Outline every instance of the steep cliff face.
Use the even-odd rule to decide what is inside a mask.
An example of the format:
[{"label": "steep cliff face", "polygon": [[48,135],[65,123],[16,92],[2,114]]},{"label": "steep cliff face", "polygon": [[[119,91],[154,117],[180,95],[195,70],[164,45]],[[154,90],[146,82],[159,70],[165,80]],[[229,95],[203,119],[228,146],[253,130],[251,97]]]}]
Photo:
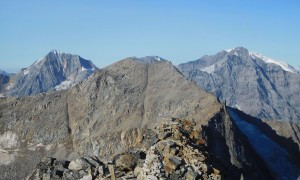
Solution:
[{"label": "steep cliff face", "polygon": [[[219,163],[226,168],[225,174],[221,177],[232,179],[238,179],[242,176],[246,179],[270,179],[271,177],[268,170],[261,159],[252,147],[247,138],[243,133],[236,125],[236,124],[228,113],[226,107],[224,106],[219,113],[214,116],[209,122],[208,126],[202,126],[203,136],[207,141],[208,150],[212,156],[216,158]],[[226,172],[230,172],[230,174],[226,174]]]},{"label": "steep cliff face", "polygon": [[44,57],[38,60],[33,64],[27,68],[22,69],[19,73],[17,73],[12,84],[5,95],[8,96],[15,96],[19,97],[33,95],[44,92],[65,89],[82,81],[92,74],[97,68],[91,61],[84,59],[77,55],[74,55],[61,52],[62,51],[53,50]]},{"label": "steep cliff face", "polygon": [[300,95],[299,91],[300,87],[300,74],[292,67],[282,62],[277,61],[254,52],[251,52],[244,48],[240,47],[229,50],[220,52],[215,55],[209,56],[205,56],[198,60],[181,64],[178,66],[181,72],[189,79],[193,80],[202,88],[209,92],[213,93],[222,100],[226,100],[227,105],[231,107],[237,108],[253,116],[263,119],[281,120],[290,121],[299,121],[300,117]]},{"label": "steep cliff face", "polygon": [[[212,94],[207,93],[202,90],[194,83],[189,81],[168,61],[153,61],[149,63],[129,58],[112,65],[94,74],[85,81],[67,90],[27,97],[17,98],[0,98],[0,157],[0,171],[5,172],[3,177],[10,179],[24,178],[43,157],[51,156],[55,158],[67,159],[71,160],[79,156],[97,156],[104,160],[109,160],[117,154],[121,154],[132,148],[138,147],[145,151],[156,142],[154,137],[145,135],[150,130],[158,126],[159,122],[163,119],[171,117],[185,119],[195,123],[195,128],[203,129],[207,137],[212,143],[208,145],[209,152],[221,161],[221,166],[228,168],[228,172],[236,172],[226,176],[237,178],[244,174],[250,177],[259,177],[263,178],[269,174],[254,166],[260,167],[260,158],[249,149],[246,138],[242,138],[243,134],[236,133],[234,126],[226,116],[221,105]],[[226,161],[219,158],[221,151],[226,155]],[[220,130],[215,130],[215,120]],[[255,170],[255,173],[248,172],[247,169]],[[216,137],[217,144],[213,142]],[[218,136],[214,137],[217,132]]]}]

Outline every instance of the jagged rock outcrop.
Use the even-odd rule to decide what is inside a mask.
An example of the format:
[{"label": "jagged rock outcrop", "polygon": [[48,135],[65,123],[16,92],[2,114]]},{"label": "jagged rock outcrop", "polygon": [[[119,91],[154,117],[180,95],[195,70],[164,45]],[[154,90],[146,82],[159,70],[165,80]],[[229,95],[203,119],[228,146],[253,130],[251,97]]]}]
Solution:
[{"label": "jagged rock outcrop", "polygon": [[282,62],[276,61],[270,58],[263,56],[259,53],[251,52],[244,48],[240,47],[220,52],[215,55],[209,56],[205,56],[200,59],[186,63],[180,64],[178,67],[181,72],[188,78],[196,82],[199,86],[207,91],[215,94],[220,100],[225,101],[227,105],[241,110],[253,116],[263,119],[294,121],[300,121],[300,91],[300,74],[292,67]]},{"label": "jagged rock outcrop", "polygon": [[33,64],[27,68],[22,69],[19,73],[16,74],[12,83],[4,95],[7,96],[16,96],[18,97],[34,95],[40,93],[57,90],[66,89],[84,80],[92,74],[97,68],[90,60],[86,60],[77,55],[74,55],[61,52],[62,51],[53,50],[44,57],[38,60]]},{"label": "jagged rock outcrop", "polygon": [[[155,161],[160,153],[156,151],[152,152],[153,147],[159,138],[153,129],[159,124],[162,119],[171,117],[189,120],[195,123],[194,128],[204,133],[203,137],[209,142],[214,142],[215,137],[217,143],[208,144],[207,151],[220,163],[212,166],[224,173],[224,177],[232,177],[236,179],[243,175],[244,177],[265,179],[268,173],[260,159],[248,144],[246,139],[239,131],[232,122],[223,107],[213,95],[202,90],[194,83],[189,81],[168,61],[154,61],[150,63],[140,61],[132,58],[128,58],[105,68],[95,73],[85,81],[67,90],[27,97],[16,98],[10,97],[0,99],[0,170],[4,179],[22,179],[32,171],[38,162],[45,157],[51,157],[70,161],[81,156],[101,157],[101,162],[106,162],[115,158],[115,162],[124,169],[131,171],[137,162],[130,165],[124,163],[124,159],[132,159],[133,157],[115,157],[132,149],[138,148],[146,154],[156,153],[148,161]],[[166,163],[170,163],[169,168],[180,167],[180,161],[183,157],[178,155],[178,157],[166,159]],[[189,170],[188,177],[194,177],[195,173]],[[174,141],[175,146],[179,148],[183,147]],[[226,154],[222,161],[221,154]],[[160,147],[164,146],[165,140],[163,142]],[[77,166],[72,166],[74,171]],[[163,154],[164,148],[160,148]],[[135,173],[143,171],[140,169]],[[193,133],[193,137],[198,134]],[[193,160],[183,160],[188,162]]]}]

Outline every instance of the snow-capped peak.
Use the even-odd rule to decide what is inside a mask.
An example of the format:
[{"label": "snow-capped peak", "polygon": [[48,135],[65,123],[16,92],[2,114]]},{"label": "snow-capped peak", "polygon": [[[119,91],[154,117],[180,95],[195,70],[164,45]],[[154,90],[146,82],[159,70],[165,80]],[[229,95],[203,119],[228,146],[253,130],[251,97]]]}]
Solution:
[{"label": "snow-capped peak", "polygon": [[273,58],[268,57],[256,52],[249,52],[249,55],[253,58],[258,58],[262,60],[266,63],[270,63],[275,64],[281,67],[283,70],[294,73],[298,73],[297,72],[293,67],[286,63],[281,61],[272,59]]},{"label": "snow-capped peak", "polygon": [[161,58],[159,56],[155,56],[155,58],[157,61],[161,61]]},{"label": "snow-capped peak", "polygon": [[59,50],[55,50],[55,49],[51,51],[52,53],[57,54],[62,54],[65,53]]},{"label": "snow-capped peak", "polygon": [[229,53],[230,52],[236,48],[231,48],[229,49],[224,50]]}]

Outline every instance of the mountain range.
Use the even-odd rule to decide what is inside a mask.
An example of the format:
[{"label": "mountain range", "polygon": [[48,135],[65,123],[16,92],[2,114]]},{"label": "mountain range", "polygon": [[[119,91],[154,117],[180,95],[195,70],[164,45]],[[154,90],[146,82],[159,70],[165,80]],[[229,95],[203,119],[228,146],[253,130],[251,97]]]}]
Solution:
[{"label": "mountain range", "polygon": [[[247,112],[256,107],[250,106],[242,108],[230,105],[231,101],[222,97],[230,91],[238,97],[238,91],[233,91],[241,81],[248,81],[250,87],[255,86],[258,90],[263,83],[266,92],[274,95],[274,87],[265,85],[270,81],[270,74],[277,74],[276,78],[284,82],[290,78],[297,78],[297,72],[290,66],[272,61],[241,47],[221,52],[214,56],[206,56],[194,62],[173,66],[171,62],[157,56],[150,56],[142,58],[130,57],[99,70],[89,61],[83,60],[79,56],[67,54],[57,51],[52,51],[45,57],[20,72],[13,78],[8,80],[12,83],[27,87],[18,92],[14,87],[5,93],[9,96],[17,96],[22,98],[10,97],[0,97],[0,170],[3,179],[48,179],[92,179],[111,178],[164,179],[195,179],[199,178],[224,179],[297,179],[300,175],[300,150],[300,126],[298,120],[290,119],[283,121],[269,120],[273,111],[269,111],[261,120],[259,115]],[[47,82],[47,87],[40,93],[34,77]],[[63,90],[57,87],[68,79],[73,82]],[[253,70],[261,80],[251,77]],[[26,89],[37,89],[32,95]],[[201,86],[207,81],[208,90]],[[258,96],[262,102],[268,97]],[[218,94],[210,89],[219,88]],[[292,112],[293,106],[285,107]],[[57,83],[49,83],[53,78]],[[89,75],[80,76],[81,72]],[[79,82],[75,80],[84,76]],[[211,83],[210,79],[214,80],[215,84]],[[254,66],[255,62],[261,66]],[[235,98],[241,101],[245,99]]]}]

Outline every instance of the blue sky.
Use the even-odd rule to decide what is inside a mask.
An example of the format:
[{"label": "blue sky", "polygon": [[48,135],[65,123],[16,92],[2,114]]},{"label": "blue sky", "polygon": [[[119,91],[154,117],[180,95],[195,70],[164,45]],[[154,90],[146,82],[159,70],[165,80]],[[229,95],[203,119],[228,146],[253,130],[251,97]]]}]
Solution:
[{"label": "blue sky", "polygon": [[206,54],[210,55],[229,48],[243,46],[250,50],[259,52],[272,58],[282,60],[294,66],[300,65],[300,1],[268,0],[235,1],[231,0],[150,0],[111,1],[91,0],[82,1],[60,0],[43,1],[37,0],[0,0],[0,68],[9,71],[15,71],[23,67],[27,67],[36,60],[44,56],[54,48],[66,52],[80,55],[84,58],[92,60],[98,67],[103,67],[129,56],[137,56],[158,55],[177,64],[197,59]]}]

